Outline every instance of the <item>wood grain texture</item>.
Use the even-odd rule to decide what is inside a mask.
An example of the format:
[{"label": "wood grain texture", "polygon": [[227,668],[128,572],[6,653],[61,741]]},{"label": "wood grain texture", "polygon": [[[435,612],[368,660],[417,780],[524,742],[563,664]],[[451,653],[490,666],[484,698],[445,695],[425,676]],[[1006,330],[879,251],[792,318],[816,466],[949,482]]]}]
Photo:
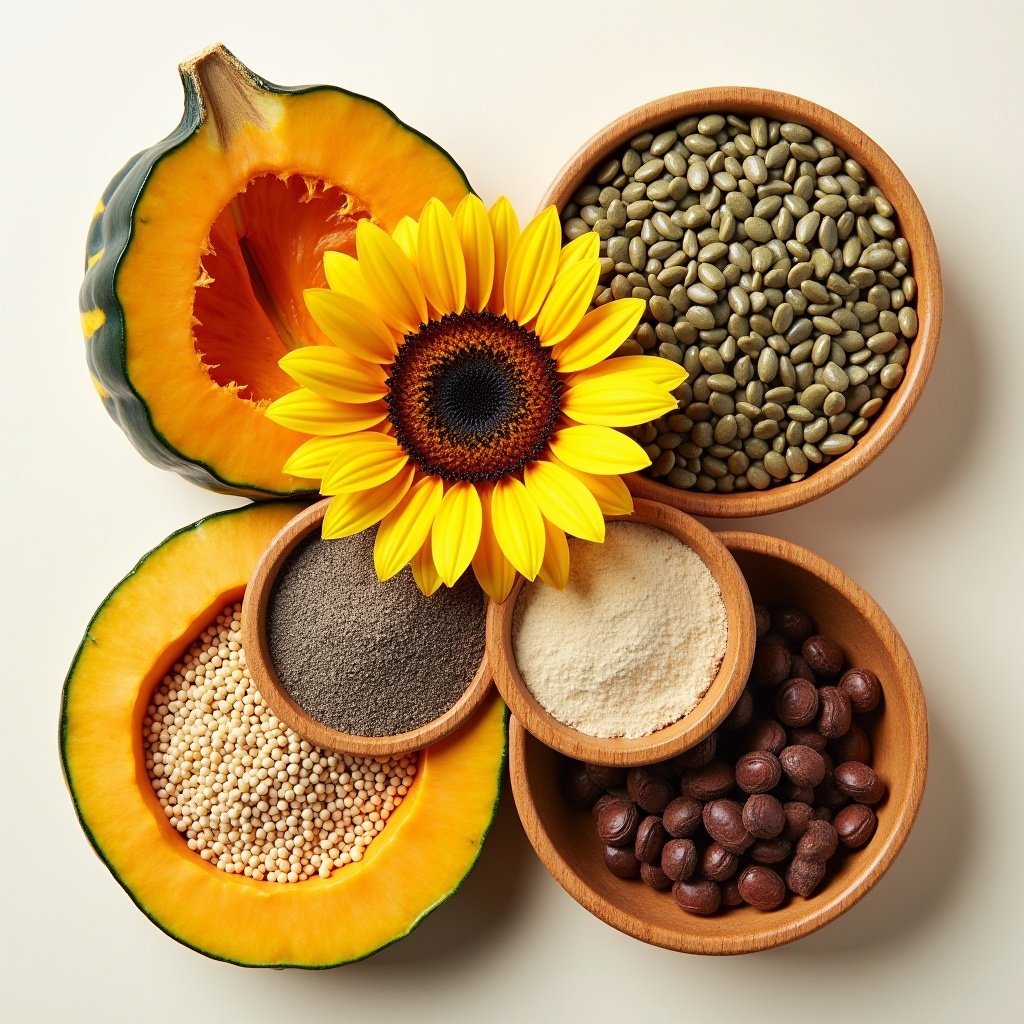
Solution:
[{"label": "wood grain texture", "polygon": [[789,94],[756,88],[726,86],[677,93],[638,107],[609,124],[585,144],[560,171],[541,202],[541,206],[554,205],[560,210],[600,163],[641,132],[665,126],[692,115],[713,112],[762,115],[802,123],[839,146],[861,163],[895,208],[898,229],[911,245],[912,271],[918,285],[917,311],[920,329],[911,346],[905,377],[851,451],[799,481],[754,491],[725,494],[681,490],[637,474],[626,478],[633,494],[667,503],[693,515],[728,518],[766,515],[798,506],[828,493],[856,475],[888,447],[917,404],[934,363],[939,340],[943,306],[943,291],[937,247],[926,214],[910,183],[886,152],[860,129],[825,107]]},{"label": "wood grain texture", "polygon": [[666,759],[692,747],[715,729],[734,704],[745,683],[752,662],[754,643],[754,621],[751,597],[736,562],[716,535],[692,518],[665,504],[637,499],[633,516],[613,516],[609,520],[625,520],[647,524],[667,531],[694,550],[707,565],[722,592],[729,628],[727,648],[718,672],[708,690],[692,712],[661,730],[641,738],[596,738],[580,732],[554,718],[533,696],[516,666],[511,637],[515,607],[526,581],[520,576],[505,603],[489,602],[487,622],[487,654],[497,687],[514,717],[546,745],[578,759],[609,765],[635,765]]},{"label": "wood grain texture", "polygon": [[703,954],[739,954],[777,946],[807,935],[838,917],[866,894],[890,866],[904,844],[917,815],[923,795],[928,761],[928,725],[921,683],[910,654],[889,618],[862,588],[833,565],[801,547],[779,539],[753,533],[727,532],[718,534],[741,566],[756,600],[766,604],[796,604],[809,610],[821,631],[839,639],[849,663],[874,669],[882,683],[885,697],[879,710],[858,718],[872,740],[872,764],[887,785],[887,796],[876,808],[879,828],[867,846],[842,859],[821,890],[808,900],[792,897],[780,910],[764,913],[745,905],[705,919],[681,911],[669,894],[652,890],[640,882],[620,880],[607,870],[590,813],[568,804],[560,790],[559,755],[528,734],[519,722],[511,722],[510,767],[514,798],[530,842],[553,877],[579,903],[612,926],[643,941],[674,950]]},{"label": "wood grain texture", "polygon": [[376,737],[360,736],[333,729],[311,717],[293,701],[283,686],[273,664],[269,651],[266,627],[267,606],[279,570],[296,546],[314,530],[319,530],[330,500],[326,499],[316,503],[288,522],[271,542],[258,563],[244,597],[241,622],[244,648],[249,669],[258,690],[275,715],[302,738],[325,749],[361,756],[391,757],[417,750],[439,741],[460,727],[484,701],[491,689],[492,678],[486,654],[466,691],[444,715],[415,729],[396,735]]}]

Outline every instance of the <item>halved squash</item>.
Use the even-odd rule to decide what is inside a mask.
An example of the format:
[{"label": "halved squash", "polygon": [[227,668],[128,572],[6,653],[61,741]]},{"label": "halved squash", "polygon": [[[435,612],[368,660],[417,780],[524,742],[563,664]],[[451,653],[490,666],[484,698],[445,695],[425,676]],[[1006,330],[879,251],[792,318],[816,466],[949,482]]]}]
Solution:
[{"label": "halved squash", "polygon": [[103,602],[90,624],[65,682],[60,728],[60,747],[65,776],[81,823],[100,857],[143,912],[173,938],[209,956],[247,966],[325,967],[361,959],[409,933],[423,917],[452,894],[475,863],[496,808],[505,754],[505,708],[492,698],[467,725],[444,741],[421,751],[416,782],[362,861],[338,869],[331,877],[292,883],[264,882],[226,873],[201,859],[167,820],[155,796],[144,764],[142,720],[154,687],[222,608],[241,597],[256,560],[273,536],[302,506],[293,503],[269,502],[212,516],[176,533],[145,557]]},{"label": "halved squash", "polygon": [[353,253],[356,222],[368,217],[389,230],[405,215],[418,215],[427,199],[436,195],[453,208],[469,189],[465,176],[449,155],[374,100],[334,87],[283,88],[259,78],[219,45],[181,65],[186,107],[181,123],[168,138],[133,158],[110,183],[96,209],[87,242],[86,273],[79,300],[92,380],[110,414],[149,460],[212,489],[254,496],[308,491],[309,484],[280,472],[296,441],[295,434],[265,419],[264,408],[295,385],[276,364],[294,346],[330,343],[307,315],[302,290],[325,285],[322,258],[327,249]]}]

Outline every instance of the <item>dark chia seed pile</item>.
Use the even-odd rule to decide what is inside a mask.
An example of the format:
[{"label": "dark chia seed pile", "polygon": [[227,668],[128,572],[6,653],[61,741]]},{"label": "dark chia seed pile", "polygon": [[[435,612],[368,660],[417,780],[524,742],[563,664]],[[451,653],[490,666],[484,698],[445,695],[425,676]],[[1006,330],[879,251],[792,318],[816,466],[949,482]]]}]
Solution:
[{"label": "dark chia seed pile", "polygon": [[267,608],[268,649],[283,688],[307,714],[331,728],[361,736],[382,736],[402,733],[430,722],[448,711],[468,688],[482,660],[485,642],[485,600],[472,574],[463,577],[453,589],[443,588],[427,599],[419,592],[408,568],[387,582],[379,582],[373,568],[373,533],[366,531],[352,538],[323,541],[317,532],[300,543],[280,569]]}]

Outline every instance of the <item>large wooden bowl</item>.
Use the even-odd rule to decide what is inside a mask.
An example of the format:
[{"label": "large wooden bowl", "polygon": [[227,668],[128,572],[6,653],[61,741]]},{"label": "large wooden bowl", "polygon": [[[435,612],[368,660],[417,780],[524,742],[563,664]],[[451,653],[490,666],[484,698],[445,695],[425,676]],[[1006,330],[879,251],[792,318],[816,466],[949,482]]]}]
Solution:
[{"label": "large wooden bowl", "polygon": [[895,207],[898,229],[911,245],[912,270],[918,286],[917,311],[920,326],[912,345],[904,379],[850,451],[810,473],[800,482],[774,485],[763,491],[712,493],[678,489],[637,474],[629,478],[630,489],[637,495],[670,504],[692,515],[716,517],[747,517],[773,513],[801,505],[833,490],[861,471],[890,444],[919,400],[935,358],[942,320],[943,294],[938,255],[933,235],[922,205],[903,173],[881,147],[854,125],[825,107],[786,93],[747,87],[717,87],[677,93],[638,107],[609,124],[588,141],[560,171],[544,197],[540,206],[555,205],[560,211],[597,165],[624,147],[634,136],[692,115],[715,112],[759,115],[802,123],[844,149],[848,155],[859,161]]},{"label": "large wooden bowl", "polygon": [[733,706],[745,684],[753,658],[755,632],[752,599],[738,566],[718,537],[694,519],[665,504],[636,499],[633,515],[608,518],[645,524],[665,530],[693,549],[704,561],[719,586],[725,606],[729,632],[726,650],[717,674],[704,696],[691,712],[670,725],[641,738],[596,738],[560,722],[542,707],[530,691],[516,666],[511,637],[515,607],[525,582],[520,576],[505,603],[489,603],[487,625],[488,659],[497,685],[513,716],[544,743],[564,753],[592,763],[628,766],[668,759],[698,743],[714,730]]},{"label": "large wooden bowl", "polygon": [[880,676],[884,689],[884,704],[870,716],[858,716],[873,744],[872,764],[889,787],[885,801],[877,807],[878,828],[869,844],[842,859],[821,890],[808,901],[794,896],[780,909],[765,913],[744,905],[706,918],[692,916],[679,909],[670,895],[612,875],[605,865],[590,813],[567,803],[559,788],[559,755],[528,734],[516,721],[511,722],[510,763],[514,800],[529,838],[545,866],[559,884],[584,907],[612,926],[643,941],[675,950],[703,954],[736,954],[766,949],[800,938],[832,921],[865,895],[886,871],[902,847],[917,814],[924,791],[928,754],[928,733],[925,705],[919,677],[906,647],[885,613],[860,586],[827,561],[789,542],[757,534],[736,532],[719,534],[741,566],[756,600],[769,604],[796,604],[809,610],[821,631],[839,638],[850,663],[870,667]]},{"label": "large wooden bowl", "polygon": [[330,500],[325,499],[312,505],[288,522],[271,542],[258,563],[244,595],[241,624],[248,667],[258,690],[274,714],[300,737],[325,749],[360,756],[391,757],[417,750],[439,741],[461,726],[486,699],[492,680],[485,654],[469,686],[456,703],[440,717],[407,732],[385,736],[363,736],[336,730],[309,716],[291,697],[282,684],[270,656],[266,626],[268,604],[279,570],[296,546],[311,533],[319,530]]}]

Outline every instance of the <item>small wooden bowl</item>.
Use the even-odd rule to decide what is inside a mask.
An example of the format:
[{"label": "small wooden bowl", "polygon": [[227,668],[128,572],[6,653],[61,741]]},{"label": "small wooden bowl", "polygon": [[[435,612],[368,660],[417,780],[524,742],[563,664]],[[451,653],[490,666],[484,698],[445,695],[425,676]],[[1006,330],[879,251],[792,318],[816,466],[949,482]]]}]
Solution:
[{"label": "small wooden bowl", "polygon": [[329,750],[361,756],[392,757],[420,749],[441,740],[460,727],[486,699],[492,680],[486,653],[468,688],[454,705],[440,717],[401,734],[382,736],[361,736],[333,729],[311,717],[294,702],[283,686],[270,657],[266,627],[267,606],[280,568],[298,544],[314,531],[319,530],[330,500],[325,499],[312,505],[288,522],[274,538],[262,555],[244,595],[241,626],[248,667],[258,690],[276,716],[303,739]]},{"label": "small wooden bowl", "polygon": [[898,229],[911,245],[912,270],[918,286],[916,306],[920,327],[912,344],[904,378],[850,452],[809,473],[803,481],[772,486],[765,490],[723,493],[682,490],[634,473],[627,482],[635,495],[670,504],[690,514],[713,517],[747,517],[769,514],[796,507],[834,490],[861,471],[891,443],[918,402],[935,359],[942,317],[943,293],[938,255],[932,231],[919,199],[899,168],[878,144],[852,124],[825,107],[789,94],[757,88],[728,86],[682,92],[642,105],[612,122],[586,143],[558,174],[540,205],[555,205],[560,211],[598,164],[621,149],[634,136],[693,115],[714,112],[760,115],[805,124],[859,161],[895,207]]},{"label": "small wooden bowl", "polygon": [[756,600],[771,604],[796,604],[810,611],[820,631],[840,639],[849,663],[872,668],[883,682],[884,704],[871,715],[856,718],[872,739],[872,764],[887,784],[887,797],[877,808],[878,828],[868,845],[845,856],[817,894],[806,900],[794,896],[780,909],[764,913],[747,906],[726,910],[713,917],[695,917],[679,909],[668,892],[655,892],[638,880],[626,881],[613,876],[605,865],[591,814],[570,804],[561,793],[559,756],[512,722],[510,736],[510,768],[515,801],[528,836],[551,875],[579,903],[613,927],[646,942],[679,951],[704,954],[737,954],[778,946],[811,933],[838,917],[867,893],[890,866],[906,840],[921,803],[927,770],[928,734],[925,705],[919,677],[905,645],[886,614],[860,586],[825,560],[789,542],[753,533],[719,533],[741,566]]},{"label": "small wooden bowl", "polygon": [[729,631],[727,647],[717,675],[693,711],[667,726],[641,738],[599,738],[587,735],[555,719],[533,696],[516,666],[511,637],[515,607],[526,580],[520,577],[504,603],[489,602],[487,621],[487,655],[499,690],[514,717],[548,746],[576,758],[597,764],[629,766],[668,759],[696,744],[713,731],[733,706],[745,683],[753,658],[755,631],[752,599],[736,562],[714,534],[692,518],[667,505],[637,499],[633,516],[612,516],[609,520],[626,520],[664,529],[694,550],[706,564],[719,586],[725,606]]}]

